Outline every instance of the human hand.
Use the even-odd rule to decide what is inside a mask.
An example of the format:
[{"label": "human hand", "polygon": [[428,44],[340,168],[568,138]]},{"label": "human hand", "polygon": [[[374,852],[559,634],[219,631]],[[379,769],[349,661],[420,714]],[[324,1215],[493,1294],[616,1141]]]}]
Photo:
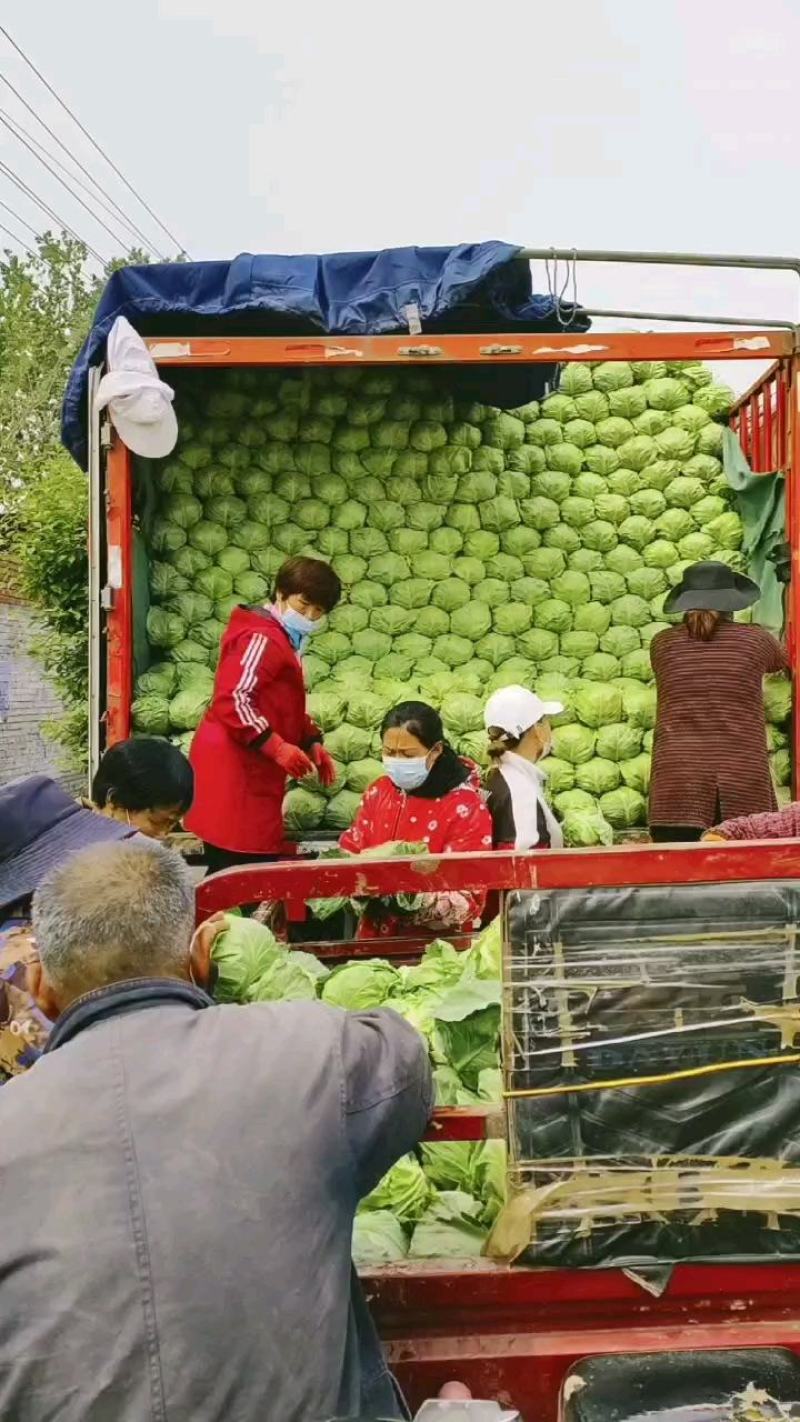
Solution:
[{"label": "human hand", "polygon": [[704,842],[727,843],[726,837],[713,830],[709,830],[702,835],[702,839]]},{"label": "human hand", "polygon": [[297,746],[290,743],[273,733],[265,744],[264,748],[266,756],[271,759],[293,779],[298,780],[313,773],[315,768],[310,758]]},{"label": "human hand", "polygon": [[202,948],[206,956],[210,958],[215,943],[218,937],[230,927],[231,919],[226,913],[219,911],[204,920],[195,931],[190,946],[190,957],[195,957],[198,948]]},{"label": "human hand", "polygon": [[320,742],[315,742],[311,749],[311,757],[316,767],[319,781],[323,787],[329,787],[335,784],[337,776],[335,761]]}]

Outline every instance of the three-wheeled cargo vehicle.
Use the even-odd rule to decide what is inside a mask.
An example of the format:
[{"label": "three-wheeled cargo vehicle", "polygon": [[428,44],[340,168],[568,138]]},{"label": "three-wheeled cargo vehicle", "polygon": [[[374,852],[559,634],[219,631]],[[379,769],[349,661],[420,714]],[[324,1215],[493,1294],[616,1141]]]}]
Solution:
[{"label": "three-wheeled cargo vehicle", "polygon": [[[365,863],[305,859],[216,875],[198,888],[198,916],[258,899],[286,903],[290,919],[312,898],[349,892],[370,896],[403,891],[471,888],[498,894],[503,926],[503,1106],[436,1111],[433,1140],[507,1135],[511,1189],[521,1207],[508,1223],[507,1259],[411,1261],[374,1271],[364,1281],[392,1363],[414,1407],[454,1376],[529,1419],[620,1417],[667,1408],[677,1415],[783,1416],[800,1397],[791,1355],[800,1352],[799,1100],[795,1088],[800,1028],[795,955],[800,845],[677,847],[632,846],[525,854],[491,853]],[[452,372],[544,368],[549,375],[578,362],[765,361],[770,367],[730,416],[754,472],[784,475],[792,565],[787,634],[794,668],[800,615],[799,372],[796,323],[585,310],[583,323],[556,320],[548,329],[494,318],[469,329],[469,312],[428,322],[413,299],[402,306],[409,329],[337,326],[330,332],[269,317],[250,291],[248,321],[152,301],[128,307],[165,379],[185,371],[449,368]],[[92,756],[131,732],[137,587],[135,529],[138,509],[135,461],[90,405],[102,367],[102,342],[94,342],[85,365],[79,399],[86,399],[91,505]],[[686,264],[800,272],[798,261],[763,258],[520,250],[512,258]],[[606,315],[650,324],[664,319],[676,330],[603,332]],[[331,958],[374,951],[374,944],[318,945]],[[380,941],[380,954],[409,959],[414,943]],[[149,278],[149,299],[159,283],[158,268]]]}]

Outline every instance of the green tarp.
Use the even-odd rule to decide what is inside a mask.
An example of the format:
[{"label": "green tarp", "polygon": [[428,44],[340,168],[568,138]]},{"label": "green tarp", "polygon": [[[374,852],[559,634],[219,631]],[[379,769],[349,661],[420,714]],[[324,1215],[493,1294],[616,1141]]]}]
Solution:
[{"label": "green tarp", "polygon": [[762,595],[753,610],[752,620],[779,636],[784,628],[783,587],[776,574],[774,559],[785,539],[785,482],[782,472],[753,475],[734,430],[726,428],[723,434],[723,466],[726,479],[736,495],[738,509],[744,528],[742,551],[746,561],[748,574],[760,585]]}]

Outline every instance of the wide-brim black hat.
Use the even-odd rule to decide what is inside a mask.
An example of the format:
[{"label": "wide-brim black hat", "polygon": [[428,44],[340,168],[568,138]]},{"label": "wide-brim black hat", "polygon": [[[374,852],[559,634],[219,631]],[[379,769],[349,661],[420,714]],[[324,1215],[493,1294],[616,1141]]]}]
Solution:
[{"label": "wide-brim black hat", "polygon": [[670,592],[664,603],[664,612],[669,615],[696,610],[704,610],[730,613],[748,608],[760,598],[760,589],[758,584],[747,576],[737,573],[725,563],[714,561],[703,561],[686,568],[680,583]]},{"label": "wide-brim black hat", "polygon": [[92,845],[130,838],[137,833],[132,827],[82,807],[50,777],[38,775],[19,779],[0,787],[0,910],[28,898],[46,876],[73,854]]}]

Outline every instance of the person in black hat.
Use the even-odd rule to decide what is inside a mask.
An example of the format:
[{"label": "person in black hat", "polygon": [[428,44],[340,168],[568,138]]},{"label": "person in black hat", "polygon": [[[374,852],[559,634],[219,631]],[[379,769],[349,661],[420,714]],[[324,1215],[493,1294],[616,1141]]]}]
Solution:
[{"label": "person in black hat", "polygon": [[40,1054],[51,1026],[27,995],[26,972],[34,950],[30,929],[30,905],[33,892],[50,871],[76,851],[98,842],[128,838],[137,832],[132,827],[81,806],[52,779],[42,774],[18,779],[0,787],[0,1084],[32,1065]]},{"label": "person in black hat", "polygon": [[33,949],[29,923],[31,896],[44,877],[74,853],[93,844],[139,835],[163,839],[192,804],[193,774],[185,755],[162,739],[141,737],[118,743],[106,752],[93,779],[91,801],[77,802],[53,780],[43,774],[19,779],[0,787],[0,1083],[30,1066],[46,1041],[50,1025],[33,1004],[26,989],[26,971]]},{"label": "person in black hat", "polygon": [[651,643],[651,660],[658,697],[651,780],[649,816],[652,840],[664,842],[695,841],[719,821],[776,809],[767,750],[762,684],[764,675],[787,670],[786,651],[764,627],[733,623],[733,613],[751,606],[761,595],[757,584],[723,563],[707,561],[690,566],[664,603],[665,615],[683,614],[683,623],[658,633]]}]

